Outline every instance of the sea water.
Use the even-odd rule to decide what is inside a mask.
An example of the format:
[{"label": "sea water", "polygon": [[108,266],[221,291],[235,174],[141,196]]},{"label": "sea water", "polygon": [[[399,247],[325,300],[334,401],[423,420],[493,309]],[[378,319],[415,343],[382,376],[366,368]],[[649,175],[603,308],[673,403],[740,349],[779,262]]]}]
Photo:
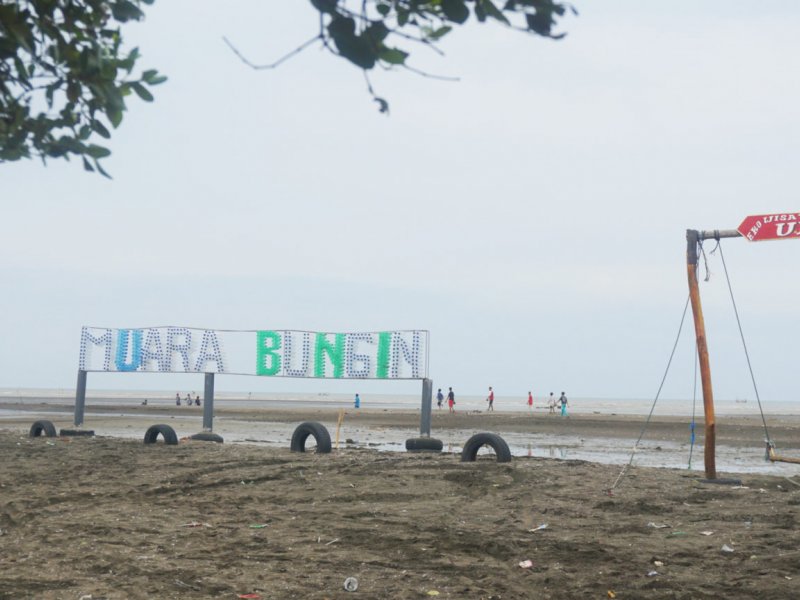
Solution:
[{"label": "sea water", "polygon": [[[568,413],[575,414],[626,415],[648,415],[652,409],[654,415],[687,417],[703,414],[702,398],[663,398],[656,401],[652,398],[613,398],[569,397]],[[216,406],[223,408],[257,409],[282,408],[347,408],[353,405],[354,395],[320,393],[274,392],[269,393],[227,392],[216,391],[214,397]],[[135,390],[87,390],[86,405],[139,405],[146,399],[149,405],[175,405],[175,392]],[[75,390],[64,389],[0,388],[0,403],[74,405]],[[421,409],[421,395],[399,394],[365,394],[361,393],[361,407],[408,411]],[[732,416],[760,414],[759,401],[744,397],[740,398],[715,398],[715,414]],[[782,415],[800,415],[800,402],[762,399],[760,404],[765,414]],[[520,412],[529,410],[526,395],[512,398],[498,395],[493,403],[496,412]],[[456,396],[456,411],[486,411],[487,405],[484,396]],[[534,397],[534,412],[548,412],[546,397]],[[204,395],[202,389],[178,392],[183,404],[187,393]],[[435,409],[435,397],[432,402]]]}]

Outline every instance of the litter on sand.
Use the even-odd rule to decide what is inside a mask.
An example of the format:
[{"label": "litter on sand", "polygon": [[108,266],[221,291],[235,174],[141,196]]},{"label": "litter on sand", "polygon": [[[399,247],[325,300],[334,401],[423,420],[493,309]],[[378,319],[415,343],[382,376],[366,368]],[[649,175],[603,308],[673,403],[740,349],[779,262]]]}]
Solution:
[{"label": "litter on sand", "polygon": [[728,553],[732,553],[734,552],[734,548],[726,544],[724,544],[721,549],[722,552]]},{"label": "litter on sand", "polygon": [[546,523],[542,523],[544,524],[541,524],[535,528],[527,530],[532,533],[546,529],[550,526]]},{"label": "litter on sand", "polygon": [[359,585],[358,580],[354,577],[347,577],[344,582],[344,589],[349,592],[353,592],[357,590]]},{"label": "litter on sand", "polygon": [[713,535],[714,532],[709,530],[710,531],[701,531],[700,534],[704,536],[708,536]]},{"label": "litter on sand", "polygon": [[533,563],[530,559],[519,562],[519,567],[527,569],[527,568],[531,568],[533,567]]},{"label": "litter on sand", "polygon": [[672,527],[668,524],[659,524],[652,522],[647,523],[647,527],[655,528],[659,529],[664,528],[668,528]]}]

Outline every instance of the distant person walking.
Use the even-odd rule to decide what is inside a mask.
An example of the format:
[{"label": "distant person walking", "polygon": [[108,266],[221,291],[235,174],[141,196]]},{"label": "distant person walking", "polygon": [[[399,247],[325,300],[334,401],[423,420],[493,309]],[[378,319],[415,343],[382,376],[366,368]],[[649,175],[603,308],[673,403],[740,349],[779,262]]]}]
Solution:
[{"label": "distant person walking", "polygon": [[195,396],[195,405],[197,406],[201,406],[201,400],[198,393]]},{"label": "distant person walking", "polygon": [[493,390],[491,386],[489,386],[489,394],[486,400],[488,403],[488,407],[487,411],[494,411],[493,405],[494,399],[494,394]]},{"label": "distant person walking", "polygon": [[451,386],[450,386],[449,391],[447,397],[447,401],[450,413],[455,413],[454,407],[455,403],[455,398],[454,393]]},{"label": "distant person walking", "polygon": [[437,394],[437,403],[438,409],[441,409],[443,405],[444,397],[441,388],[439,388]]},{"label": "distant person walking", "polygon": [[556,400],[553,392],[550,392],[549,401],[548,399],[549,414],[555,414]]},{"label": "distant person walking", "polygon": [[561,416],[567,416],[567,406],[568,402],[567,397],[566,397],[564,392],[562,390],[562,393],[559,399],[559,403],[561,408]]},{"label": "distant person walking", "polygon": [[178,393],[176,393],[175,400],[176,406],[180,406],[181,405],[181,401],[180,394]]},{"label": "distant person walking", "polygon": [[529,408],[529,410],[532,410],[533,408],[533,400],[532,393],[530,390],[528,394],[527,404]]},{"label": "distant person walking", "polygon": [[355,396],[354,402],[354,406],[357,410],[358,409],[360,408],[360,404],[361,402],[360,397],[358,393],[356,393]]},{"label": "distant person walking", "polygon": [[191,399],[191,394],[187,393],[186,400],[187,407],[188,406],[192,406],[193,402],[192,397]]}]

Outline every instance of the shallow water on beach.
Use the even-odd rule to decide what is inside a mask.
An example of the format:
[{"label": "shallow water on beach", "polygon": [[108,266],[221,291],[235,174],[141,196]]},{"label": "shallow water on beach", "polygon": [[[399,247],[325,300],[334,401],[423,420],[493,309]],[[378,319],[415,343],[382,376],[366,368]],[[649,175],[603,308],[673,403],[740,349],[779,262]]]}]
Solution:
[{"label": "shallow water on beach", "polygon": [[[633,466],[685,469],[689,469],[690,442],[688,435],[685,443],[642,440],[634,453],[633,440],[613,438],[547,434],[503,432],[502,436],[509,446],[513,456],[562,460],[573,460],[622,465],[629,464],[633,453]],[[271,447],[289,447],[294,424],[274,422],[254,422],[217,416],[214,422],[214,432],[222,436],[226,443],[260,445]],[[763,448],[745,447],[732,447],[718,444],[715,450],[718,472],[745,473],[759,473],[790,476],[800,473],[800,466],[786,463],[771,463],[765,460]],[[362,448],[388,452],[405,452],[405,440],[419,435],[417,430],[387,427],[344,426],[339,439],[339,448]],[[97,435],[133,439],[142,439],[144,431],[140,415],[127,415],[120,413],[92,413],[92,420],[105,419],[102,428],[97,430]],[[433,432],[433,437],[441,439],[444,445],[443,452],[457,454],[461,452],[464,442],[477,431],[471,430],[443,430]],[[198,415],[170,416],[168,422],[181,437],[200,431]],[[46,417],[68,421],[72,413],[54,411],[50,413],[0,410],[0,419],[13,413],[14,421],[26,419],[23,423]],[[691,470],[703,472],[703,446],[697,443],[692,450]],[[483,448],[480,453],[491,453],[490,448]],[[309,437],[309,451],[314,440]],[[335,431],[331,428],[331,437],[335,438]]]},{"label": "shallow water on beach", "polygon": [[[573,460],[624,465],[631,460],[633,440],[598,437],[580,437],[568,434],[547,434],[503,432],[513,456]],[[98,435],[139,439],[144,433],[138,423],[143,414],[125,411],[125,406],[138,406],[147,398],[149,406],[174,406],[174,396],[166,392],[99,392],[87,395],[87,406],[93,406],[92,420],[105,419],[106,423]],[[0,390],[0,403],[37,404],[37,410],[0,408],[0,419],[19,422],[44,418],[69,422],[74,412],[63,408],[74,404],[74,397],[65,390]],[[263,394],[244,397],[239,394],[222,393],[215,396],[215,406],[227,409],[285,409],[350,408],[350,398],[342,395],[304,394]],[[293,429],[291,424],[272,422],[255,422],[219,415],[214,419],[214,432],[221,434],[227,443],[260,444],[276,447],[288,447]],[[717,470],[723,472],[795,475],[800,469],[799,465],[765,462],[763,447],[730,447],[717,444]],[[405,452],[405,439],[418,436],[418,430],[387,427],[344,426],[339,446],[360,447],[392,452]],[[634,453],[633,465],[685,469],[689,468],[690,438],[687,430],[686,442],[648,442],[646,436]],[[624,415],[647,415],[653,401],[629,399],[578,399],[571,400],[570,410],[575,414]],[[387,410],[420,410],[420,400],[417,396],[386,396],[362,397],[362,406]],[[447,429],[433,434],[444,442],[444,452],[460,453],[463,443],[476,431]],[[202,420],[198,411],[183,415],[169,414],[169,421],[181,436],[199,431]],[[749,402],[717,400],[717,415],[756,415],[759,407]],[[673,399],[659,401],[655,415],[692,416],[691,401]],[[460,412],[484,410],[486,405],[479,397],[461,397],[457,405]],[[795,404],[783,402],[769,405],[773,414],[800,414]],[[703,445],[694,445],[691,470],[703,471]],[[528,408],[498,399],[496,405],[497,412],[511,412]],[[548,411],[543,405],[535,410],[535,414],[545,415]],[[53,404],[53,410],[41,410],[41,404]],[[694,408],[701,416],[702,405]]]}]

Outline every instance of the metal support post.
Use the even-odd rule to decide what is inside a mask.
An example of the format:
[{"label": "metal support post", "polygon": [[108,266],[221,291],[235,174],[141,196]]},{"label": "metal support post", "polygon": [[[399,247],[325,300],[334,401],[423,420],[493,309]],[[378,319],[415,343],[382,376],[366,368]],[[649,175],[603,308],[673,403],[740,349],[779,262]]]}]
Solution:
[{"label": "metal support post", "polygon": [[205,373],[204,397],[203,414],[203,427],[204,431],[213,431],[214,399],[214,373]]},{"label": "metal support post", "polygon": [[424,378],[422,382],[422,396],[420,422],[420,435],[430,437],[431,429],[432,395],[433,383],[432,379]]},{"label": "metal support post", "polygon": [[76,398],[74,410],[74,426],[78,427],[83,425],[84,417],[87,379],[87,372],[79,369],[78,374],[76,392]]}]

